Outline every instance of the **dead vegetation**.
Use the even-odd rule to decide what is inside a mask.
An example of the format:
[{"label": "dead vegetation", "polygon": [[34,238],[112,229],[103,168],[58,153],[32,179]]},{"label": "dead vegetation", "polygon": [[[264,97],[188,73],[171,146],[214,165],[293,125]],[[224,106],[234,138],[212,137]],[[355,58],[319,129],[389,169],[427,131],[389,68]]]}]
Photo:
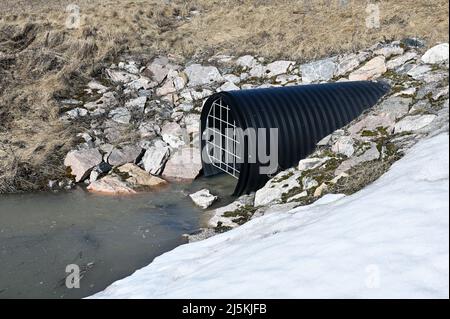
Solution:
[{"label": "dead vegetation", "polygon": [[122,0],[80,0],[76,2],[80,9],[80,27],[67,28],[72,22],[66,7],[74,1],[58,0],[13,1],[0,0],[0,131],[0,192],[41,189],[47,179],[65,174],[61,167],[62,158],[70,148],[76,127],[66,127],[58,120],[60,108],[56,100],[74,95],[91,75],[101,72],[101,67],[123,54],[136,55],[148,60],[157,53],[170,54],[180,60],[199,59],[215,54],[257,54],[271,59],[284,58],[302,61],[345,51],[351,51],[372,45],[378,41],[414,36],[425,39],[430,45],[440,41],[448,41],[448,2],[443,0],[385,1],[379,3],[381,12],[381,29],[366,29],[366,2],[349,0],[344,7],[336,0],[301,1],[289,0],[274,1],[260,0],[196,0],[192,1],[172,0]]}]

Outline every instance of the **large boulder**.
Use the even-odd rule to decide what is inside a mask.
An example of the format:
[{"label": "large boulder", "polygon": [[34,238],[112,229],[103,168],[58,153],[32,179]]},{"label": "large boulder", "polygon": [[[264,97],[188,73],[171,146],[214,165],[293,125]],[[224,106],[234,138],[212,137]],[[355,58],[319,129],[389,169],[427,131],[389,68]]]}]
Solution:
[{"label": "large boulder", "polygon": [[342,162],[335,171],[335,176],[338,176],[346,172],[352,168],[360,164],[378,159],[380,157],[380,153],[375,143],[371,143],[370,147],[362,154],[358,156],[354,156]]},{"label": "large boulder", "polygon": [[429,64],[435,64],[447,61],[449,60],[449,44],[447,43],[442,43],[431,48],[427,51],[426,52],[421,58],[422,62]]},{"label": "large boulder", "polygon": [[115,166],[121,165],[127,163],[132,163],[136,161],[136,160],[140,155],[142,151],[141,147],[134,145],[125,145],[125,146],[118,148],[114,148],[109,155],[107,160],[110,165]]},{"label": "large boulder", "polygon": [[169,178],[187,180],[192,180],[196,178],[202,168],[200,149],[196,147],[184,146],[173,153],[167,162],[163,172],[163,176]]},{"label": "large boulder", "polygon": [[63,164],[71,170],[71,174],[75,176],[75,181],[79,182],[83,180],[88,177],[90,172],[94,167],[102,162],[102,156],[97,148],[93,148],[89,149],[79,150],[70,151],[66,156]]},{"label": "large boulder", "polygon": [[92,192],[107,194],[117,195],[122,194],[134,194],[137,192],[129,186],[116,175],[108,175],[100,179],[92,182],[86,189]]},{"label": "large boulder", "polygon": [[151,174],[155,175],[159,175],[162,171],[165,164],[170,154],[170,150],[166,143],[158,139],[151,147],[147,149],[142,159],[142,161],[145,171]]},{"label": "large boulder", "polygon": [[350,81],[371,80],[380,77],[387,70],[385,62],[385,56],[377,56],[369,61],[364,65],[360,68],[350,73],[349,78]]},{"label": "large boulder", "polygon": [[283,195],[287,193],[292,189],[301,187],[301,184],[299,180],[301,173],[300,171],[295,171],[291,169],[281,172],[274,177],[265,184],[265,186],[258,190],[255,195],[255,199],[254,206],[262,206],[267,205],[271,203],[277,203],[281,202]]},{"label": "large boulder", "polygon": [[212,84],[218,82],[222,82],[223,78],[217,68],[213,66],[203,66],[199,64],[193,64],[186,67],[185,72],[189,80],[188,85],[192,87],[194,86],[198,86]]}]

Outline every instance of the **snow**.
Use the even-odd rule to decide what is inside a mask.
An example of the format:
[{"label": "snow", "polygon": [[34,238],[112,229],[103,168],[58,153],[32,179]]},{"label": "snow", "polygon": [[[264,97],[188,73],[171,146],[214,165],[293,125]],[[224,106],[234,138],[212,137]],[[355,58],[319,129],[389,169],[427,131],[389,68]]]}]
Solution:
[{"label": "snow", "polygon": [[417,144],[381,178],[361,191],[350,196],[328,195],[312,205],[301,207],[285,213],[274,213],[256,218],[235,229],[199,242],[183,245],[157,258],[149,265],[92,297],[97,298],[449,298],[449,134],[442,134]]}]

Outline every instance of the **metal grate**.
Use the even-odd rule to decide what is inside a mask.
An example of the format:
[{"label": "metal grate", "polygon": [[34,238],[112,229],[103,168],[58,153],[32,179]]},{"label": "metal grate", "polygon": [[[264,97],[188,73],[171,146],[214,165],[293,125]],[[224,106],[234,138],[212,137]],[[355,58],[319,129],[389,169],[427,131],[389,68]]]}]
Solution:
[{"label": "metal grate", "polygon": [[207,153],[211,164],[226,173],[236,178],[239,178],[239,164],[242,159],[239,155],[240,142],[237,137],[236,130],[236,124],[230,113],[229,106],[224,103],[220,97],[213,102],[208,114],[206,124],[207,136],[211,136],[206,142]]}]

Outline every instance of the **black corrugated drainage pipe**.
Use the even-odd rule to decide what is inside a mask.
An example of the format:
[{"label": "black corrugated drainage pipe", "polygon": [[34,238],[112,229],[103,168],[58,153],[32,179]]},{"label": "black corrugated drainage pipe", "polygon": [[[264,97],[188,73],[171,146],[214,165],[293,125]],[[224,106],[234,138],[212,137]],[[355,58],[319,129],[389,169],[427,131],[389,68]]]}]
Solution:
[{"label": "black corrugated drainage pipe", "polygon": [[334,131],[344,126],[360,115],[365,110],[375,105],[380,98],[389,91],[389,85],[382,82],[358,81],[270,88],[242,90],[214,93],[205,101],[201,116],[201,143],[203,172],[206,177],[225,172],[239,179],[233,195],[239,195],[257,190],[263,186],[269,178],[279,171],[290,168],[314,151],[317,142]]}]

